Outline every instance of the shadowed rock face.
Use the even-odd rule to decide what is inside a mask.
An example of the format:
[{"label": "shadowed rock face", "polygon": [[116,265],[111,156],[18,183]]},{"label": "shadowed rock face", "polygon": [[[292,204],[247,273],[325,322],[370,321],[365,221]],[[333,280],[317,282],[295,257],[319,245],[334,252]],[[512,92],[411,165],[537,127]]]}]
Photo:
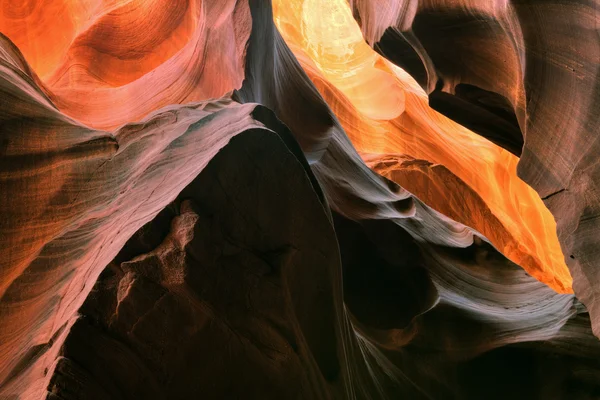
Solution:
[{"label": "shadowed rock face", "polygon": [[[81,381],[90,380],[106,390],[102,398],[274,398],[326,398],[329,392],[341,394],[344,378],[339,316],[344,314],[337,284],[340,268],[334,233],[326,211],[312,187],[307,172],[276,134],[258,130],[243,133],[231,142],[158,218],[134,235],[121,252],[136,256],[119,264],[115,261],[99,280],[81,309],[78,318],[64,344],[55,374],[50,383],[51,398],[85,398],[96,393],[93,385],[81,385]],[[122,348],[123,358],[135,368],[132,378],[121,371],[105,373],[120,356],[109,352]],[[144,235],[149,230],[164,237],[161,243],[145,252],[152,245]],[[122,253],[117,259],[128,258]]]},{"label": "shadowed rock face", "polygon": [[600,397],[600,343],[593,332],[600,320],[595,300],[598,197],[597,190],[598,70],[597,12],[593,3],[365,0],[223,1],[104,0],[1,3],[0,9],[0,254],[0,399],[468,399],[589,399]]},{"label": "shadowed rock face", "polygon": [[[597,159],[600,149],[597,133],[600,127],[598,76],[600,49],[598,38],[598,5],[592,1],[524,1],[478,2],[437,0],[424,2],[388,0],[376,3],[365,0],[351,0],[351,5],[367,41],[379,52],[412,75],[429,94],[430,106],[521,157],[518,166],[518,175],[539,193],[556,220],[558,235],[566,262],[574,279],[573,286],[576,294],[590,309],[592,320],[600,320],[600,309],[596,301],[599,237],[596,229],[599,212]],[[596,335],[600,335],[600,325],[593,323]]]},{"label": "shadowed rock face", "polygon": [[[516,156],[431,109],[428,105],[428,98],[419,85],[406,73],[379,55],[366,44],[346,2],[339,0],[325,2],[299,0],[292,6],[281,1],[274,1],[274,19],[284,39],[337,118],[346,135],[363,160],[372,163],[389,156],[409,157],[442,166],[447,169],[452,181],[461,182],[452,189],[444,189],[460,197],[478,196],[483,200],[501,227],[497,229],[487,229],[490,225],[486,219],[481,219],[463,205],[456,209],[453,219],[484,234],[490,242],[512,261],[517,263],[535,277],[561,293],[572,293],[572,279],[563,257],[554,225],[554,218],[544,205],[538,194],[517,176],[517,164],[519,160]],[[431,197],[427,187],[413,184],[408,191],[437,211],[444,213],[445,206],[443,197]],[[358,195],[363,198],[372,190],[366,189]]]}]

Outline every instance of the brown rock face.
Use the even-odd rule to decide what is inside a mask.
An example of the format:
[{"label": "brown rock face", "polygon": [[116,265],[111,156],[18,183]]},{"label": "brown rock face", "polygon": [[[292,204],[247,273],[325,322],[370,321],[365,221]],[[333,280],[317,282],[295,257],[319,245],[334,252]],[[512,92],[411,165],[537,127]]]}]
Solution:
[{"label": "brown rock face", "polygon": [[597,302],[598,260],[596,248],[600,248],[599,236],[596,229],[600,206],[598,194],[600,178],[596,160],[600,152],[600,114],[596,105],[600,99],[598,74],[600,55],[600,43],[598,39],[598,4],[592,1],[512,1],[502,2],[432,1],[421,2],[389,0],[385,1],[351,0],[351,5],[367,41],[379,52],[414,76],[429,94],[432,107],[520,156],[518,175],[536,190],[556,219],[558,235],[566,262],[573,276],[575,293],[591,311],[595,334],[600,336],[600,306]]},{"label": "brown rock face", "polygon": [[[98,282],[81,309],[81,313],[66,339],[54,376],[50,382],[50,398],[170,398],[326,398],[329,391],[340,393],[343,380],[341,336],[343,308],[337,296],[340,267],[333,230],[326,211],[311,185],[307,172],[276,134],[259,130],[242,134],[233,140],[158,218],[133,236]],[[152,247],[143,235],[149,231],[165,237],[154,249],[127,259],[145,247]],[[110,371],[113,363],[122,357],[113,350],[118,348],[132,372]],[[81,384],[90,380],[103,389],[102,396],[95,392],[95,385]]]},{"label": "brown rock face", "polygon": [[0,400],[219,399],[501,399],[580,400],[600,397],[600,303],[598,265],[600,200],[598,82],[600,51],[597,3],[581,1],[313,0],[90,0],[1,2],[0,8]]}]

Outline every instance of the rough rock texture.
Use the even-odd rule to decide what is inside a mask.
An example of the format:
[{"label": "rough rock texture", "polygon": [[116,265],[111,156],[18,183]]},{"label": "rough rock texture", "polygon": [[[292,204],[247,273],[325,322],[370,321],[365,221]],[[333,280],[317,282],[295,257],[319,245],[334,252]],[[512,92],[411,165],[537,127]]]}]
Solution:
[{"label": "rough rock texture", "polygon": [[188,399],[192,398],[353,399],[588,399],[600,396],[600,344],[591,329],[600,320],[593,298],[599,281],[594,274],[597,142],[596,79],[598,53],[593,4],[536,2],[319,0],[270,1],[54,0],[0,4],[0,271],[0,399]]}]

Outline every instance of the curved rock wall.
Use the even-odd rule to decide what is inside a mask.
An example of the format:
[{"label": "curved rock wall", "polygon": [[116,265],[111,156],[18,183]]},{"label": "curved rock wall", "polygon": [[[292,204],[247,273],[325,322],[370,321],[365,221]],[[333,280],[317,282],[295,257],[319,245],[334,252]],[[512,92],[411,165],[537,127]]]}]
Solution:
[{"label": "curved rock wall", "polygon": [[587,399],[600,393],[600,345],[592,330],[600,323],[595,295],[597,189],[598,69],[597,11],[594,3],[365,0],[228,1],[100,0],[33,0],[0,4],[0,255],[0,399],[159,399],[220,398],[377,399]]}]

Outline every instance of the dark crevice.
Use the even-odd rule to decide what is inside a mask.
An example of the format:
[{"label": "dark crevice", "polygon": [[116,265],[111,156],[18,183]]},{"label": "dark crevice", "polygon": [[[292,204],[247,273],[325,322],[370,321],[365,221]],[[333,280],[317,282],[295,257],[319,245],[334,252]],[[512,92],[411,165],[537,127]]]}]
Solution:
[{"label": "dark crevice", "polygon": [[564,188],[550,194],[546,196],[541,198],[543,201],[547,200],[553,196],[554,196],[567,190]]},{"label": "dark crevice", "polygon": [[508,99],[497,93],[484,90],[472,85],[460,84],[455,87],[455,94],[443,92],[439,87],[429,95],[429,103],[430,107],[512,153],[520,158],[524,142],[522,134],[516,117]]}]

